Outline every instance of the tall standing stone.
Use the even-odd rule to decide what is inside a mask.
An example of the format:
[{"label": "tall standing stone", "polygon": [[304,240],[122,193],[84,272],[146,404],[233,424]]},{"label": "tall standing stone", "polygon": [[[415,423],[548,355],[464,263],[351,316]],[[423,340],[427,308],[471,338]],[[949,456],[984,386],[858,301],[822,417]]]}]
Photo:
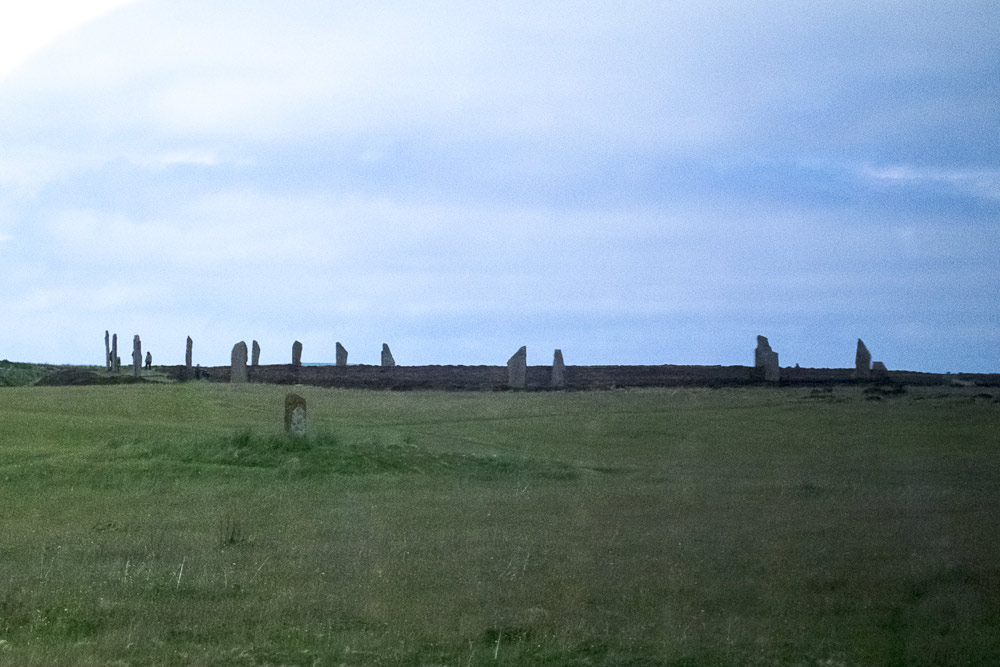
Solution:
[{"label": "tall standing stone", "polygon": [[113,373],[120,373],[120,358],[118,354],[117,338],[117,334],[113,334],[112,339],[112,369]]},{"label": "tall standing stone", "polygon": [[766,337],[757,335],[757,347],[755,350],[755,372],[758,378],[762,378],[765,382],[778,382],[780,378],[780,371],[778,353],[772,350]]},{"label": "tall standing stone", "polygon": [[[381,354],[381,367],[392,368],[395,366],[395,362],[389,347],[387,344],[383,343]],[[346,357],[345,362],[346,364]]]},{"label": "tall standing stone", "polygon": [[105,335],[106,359],[106,370],[110,372],[112,369],[112,361],[110,345],[110,335],[108,330],[106,330]]},{"label": "tall standing stone", "polygon": [[255,367],[259,365],[260,352],[260,348],[259,343],[253,339],[251,349],[251,366]]},{"label": "tall standing stone", "polygon": [[141,375],[142,362],[141,343],[139,335],[134,335],[133,342],[133,371],[134,377],[140,377]]},{"label": "tall standing stone", "polygon": [[555,349],[552,368],[551,383],[552,388],[562,389],[566,387],[565,372],[565,367],[562,354],[561,349]]},{"label": "tall standing stone", "polygon": [[234,346],[231,356],[231,383],[246,383],[249,379],[247,365],[248,352],[246,343],[241,341]]},{"label": "tall standing stone", "polygon": [[192,376],[193,348],[193,341],[189,335],[186,340],[185,367],[186,376],[190,378]]},{"label": "tall standing stone", "polygon": [[348,351],[344,348],[340,342],[336,342],[336,366],[347,366]]},{"label": "tall standing stone", "polygon": [[522,389],[526,388],[526,346],[522,346],[507,362],[508,380],[508,384],[509,388]]},{"label": "tall standing stone", "polygon": [[863,341],[859,338],[857,344],[855,366],[855,377],[865,379],[871,377],[871,355]]},{"label": "tall standing stone", "polygon": [[298,341],[294,341],[292,348],[292,366],[301,366],[302,343]]},{"label": "tall standing stone", "polygon": [[306,400],[301,396],[294,393],[286,394],[284,410],[284,420],[285,430],[289,435],[297,437],[302,437],[306,435],[307,427],[307,421]]}]

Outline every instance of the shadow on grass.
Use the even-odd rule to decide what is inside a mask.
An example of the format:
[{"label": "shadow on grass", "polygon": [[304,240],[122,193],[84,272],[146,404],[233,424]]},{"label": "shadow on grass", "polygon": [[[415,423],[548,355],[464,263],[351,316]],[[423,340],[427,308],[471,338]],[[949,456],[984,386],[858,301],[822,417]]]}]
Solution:
[{"label": "shadow on grass", "polygon": [[281,435],[261,435],[244,431],[227,436],[162,440],[158,442],[136,440],[131,442],[115,441],[109,443],[108,448],[114,451],[114,459],[123,460],[151,459],[171,461],[184,464],[275,469],[293,476],[337,475],[414,474],[434,475],[449,474],[484,480],[510,478],[536,478],[554,480],[574,480],[580,472],[572,466],[561,462],[514,455],[488,455],[454,452],[433,452],[413,444],[382,444],[376,439],[366,443],[343,442],[333,433],[320,433],[304,437]]}]

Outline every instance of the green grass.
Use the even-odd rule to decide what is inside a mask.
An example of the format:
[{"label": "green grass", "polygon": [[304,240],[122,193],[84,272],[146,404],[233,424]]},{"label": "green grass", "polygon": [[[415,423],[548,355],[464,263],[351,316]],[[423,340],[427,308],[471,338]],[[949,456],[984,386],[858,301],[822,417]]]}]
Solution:
[{"label": "green grass", "polygon": [[652,390],[579,393],[375,392],[296,388],[308,400],[310,436],[291,440],[281,433],[284,387],[191,384],[4,388],[0,401],[0,665],[535,665],[702,666],[995,665],[1000,654],[1000,457],[1000,404],[972,389],[914,389],[873,399],[856,387],[814,393],[807,389]]}]

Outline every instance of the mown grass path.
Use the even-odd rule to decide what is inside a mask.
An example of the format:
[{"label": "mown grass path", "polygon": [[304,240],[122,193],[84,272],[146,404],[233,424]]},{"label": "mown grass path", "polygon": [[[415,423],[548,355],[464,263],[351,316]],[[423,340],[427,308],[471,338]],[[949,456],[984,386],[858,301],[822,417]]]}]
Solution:
[{"label": "mown grass path", "polygon": [[281,435],[284,386],[188,385],[0,388],[0,665],[995,665],[1000,651],[1000,402],[973,389],[925,389],[881,396],[849,387],[831,392],[763,388],[544,393],[375,392],[297,388],[308,400],[311,436],[300,442]]}]

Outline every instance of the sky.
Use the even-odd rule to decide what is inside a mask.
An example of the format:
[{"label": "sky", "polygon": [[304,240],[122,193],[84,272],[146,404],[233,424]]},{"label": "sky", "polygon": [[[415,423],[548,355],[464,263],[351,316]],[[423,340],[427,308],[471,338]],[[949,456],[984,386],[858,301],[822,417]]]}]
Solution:
[{"label": "sky", "polygon": [[195,364],[227,364],[234,343],[260,341],[262,363],[290,363],[292,342],[302,341],[304,363],[333,362],[338,340],[354,363],[379,363],[381,343],[388,343],[398,364],[502,364],[523,344],[530,364],[549,364],[557,347],[568,364],[752,364],[756,335],[767,335],[783,366],[852,367],[858,337],[890,370],[1000,372],[1000,45],[1000,4],[994,0],[756,1],[508,0],[504,2],[265,0],[45,0],[0,21],[0,360],[102,365],[105,329],[117,334],[124,362],[134,333],[157,364],[183,364],[186,336],[193,338]]}]

